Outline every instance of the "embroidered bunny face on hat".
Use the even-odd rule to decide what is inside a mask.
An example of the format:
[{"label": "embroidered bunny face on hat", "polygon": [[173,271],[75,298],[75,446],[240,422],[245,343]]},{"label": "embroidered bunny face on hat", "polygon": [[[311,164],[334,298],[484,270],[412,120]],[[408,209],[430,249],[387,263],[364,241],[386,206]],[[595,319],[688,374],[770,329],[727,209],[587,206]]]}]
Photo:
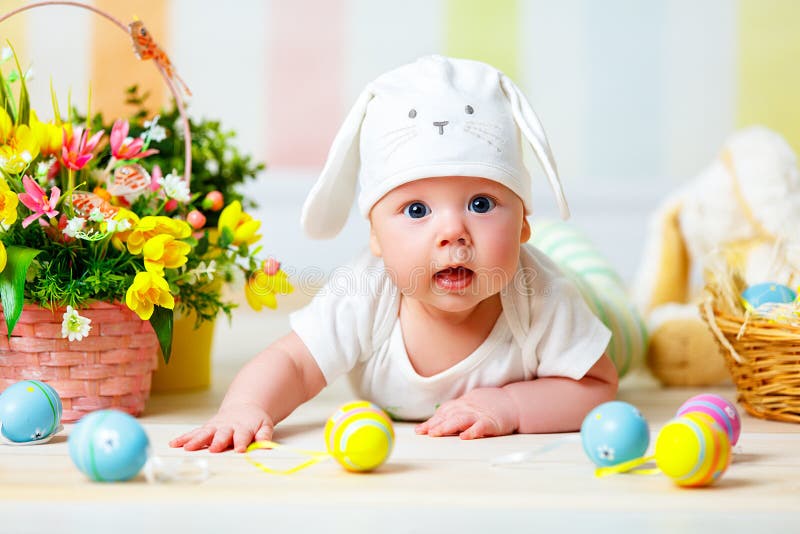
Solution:
[{"label": "embroidered bunny face on hat", "polygon": [[373,205],[395,187],[418,179],[451,176],[464,176],[490,179],[506,186],[521,198],[527,214],[531,212],[531,178],[523,162],[522,140],[530,143],[555,193],[563,218],[568,218],[569,212],[548,142],[539,120],[516,85],[497,69],[481,62],[435,56],[428,56],[382,75],[366,86],[336,135],[323,171],[305,202],[301,222],[307,234],[314,238],[329,238],[338,234],[345,222],[354,199],[357,181],[360,186],[358,205],[363,216],[367,217]]}]

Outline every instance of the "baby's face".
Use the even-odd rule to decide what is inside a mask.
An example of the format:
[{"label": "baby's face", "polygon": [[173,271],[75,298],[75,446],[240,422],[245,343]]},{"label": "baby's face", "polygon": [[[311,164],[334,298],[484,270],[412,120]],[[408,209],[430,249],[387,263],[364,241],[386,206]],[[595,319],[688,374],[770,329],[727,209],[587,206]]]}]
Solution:
[{"label": "baby's face", "polygon": [[520,198],[505,186],[487,179],[466,177],[438,177],[414,181],[395,188],[375,204],[370,213],[371,226],[370,243],[373,254],[383,258],[387,271],[403,294],[445,311],[455,312],[469,310],[485,299],[499,292],[513,279],[519,259],[520,244],[526,242],[531,235]]}]

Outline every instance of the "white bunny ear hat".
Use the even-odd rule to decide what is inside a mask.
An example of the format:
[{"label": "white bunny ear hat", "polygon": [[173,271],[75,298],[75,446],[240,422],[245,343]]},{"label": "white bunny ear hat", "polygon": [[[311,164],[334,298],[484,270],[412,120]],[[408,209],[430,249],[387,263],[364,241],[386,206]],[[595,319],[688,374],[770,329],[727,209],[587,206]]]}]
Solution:
[{"label": "white bunny ear hat", "polygon": [[530,143],[556,195],[562,218],[569,218],[569,211],[548,141],[538,118],[519,89],[509,78],[493,67],[481,62],[436,56],[428,56],[382,75],[368,85],[358,98],[335,137],[322,173],[305,201],[300,222],[309,237],[321,239],[334,237],[344,226],[354,199],[357,179],[360,186],[358,205],[363,216],[367,217],[373,205],[391,190],[405,183],[424,178],[452,176],[480,177],[493,180],[506,186],[522,199],[526,213],[531,213],[532,201],[530,176],[523,162],[521,135]]}]

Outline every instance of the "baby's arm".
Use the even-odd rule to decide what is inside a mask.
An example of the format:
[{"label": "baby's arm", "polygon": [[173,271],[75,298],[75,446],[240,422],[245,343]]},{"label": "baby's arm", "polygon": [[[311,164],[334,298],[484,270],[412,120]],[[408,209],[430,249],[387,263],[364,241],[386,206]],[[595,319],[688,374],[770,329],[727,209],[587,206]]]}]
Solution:
[{"label": "baby's arm", "polygon": [[212,452],[221,452],[233,445],[236,451],[243,452],[253,440],[270,440],[275,426],[301,404],[317,395],[327,385],[323,374],[306,346],[293,331],[271,345],[245,365],[234,379],[216,415],[203,425],[171,441],[170,447],[183,447],[187,450],[196,450],[206,447]]},{"label": "baby's arm", "polygon": [[618,384],[617,372],[609,357],[604,354],[581,380],[558,377],[544,377],[529,381],[512,383],[499,388],[479,388],[471,391],[459,398],[443,404],[429,420],[417,426],[416,433],[439,436],[459,434],[462,439],[469,439],[515,433],[542,433],[578,431],[586,414],[594,407],[615,397]]}]

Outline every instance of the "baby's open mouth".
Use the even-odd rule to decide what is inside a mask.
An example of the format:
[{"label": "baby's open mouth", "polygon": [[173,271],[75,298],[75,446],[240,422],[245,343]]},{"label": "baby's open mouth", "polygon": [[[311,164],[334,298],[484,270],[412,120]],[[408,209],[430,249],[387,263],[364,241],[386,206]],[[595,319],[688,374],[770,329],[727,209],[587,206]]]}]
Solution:
[{"label": "baby's open mouth", "polygon": [[436,286],[443,290],[454,291],[462,290],[468,287],[472,283],[474,272],[466,267],[460,266],[446,268],[439,271],[434,275],[434,279]]}]

